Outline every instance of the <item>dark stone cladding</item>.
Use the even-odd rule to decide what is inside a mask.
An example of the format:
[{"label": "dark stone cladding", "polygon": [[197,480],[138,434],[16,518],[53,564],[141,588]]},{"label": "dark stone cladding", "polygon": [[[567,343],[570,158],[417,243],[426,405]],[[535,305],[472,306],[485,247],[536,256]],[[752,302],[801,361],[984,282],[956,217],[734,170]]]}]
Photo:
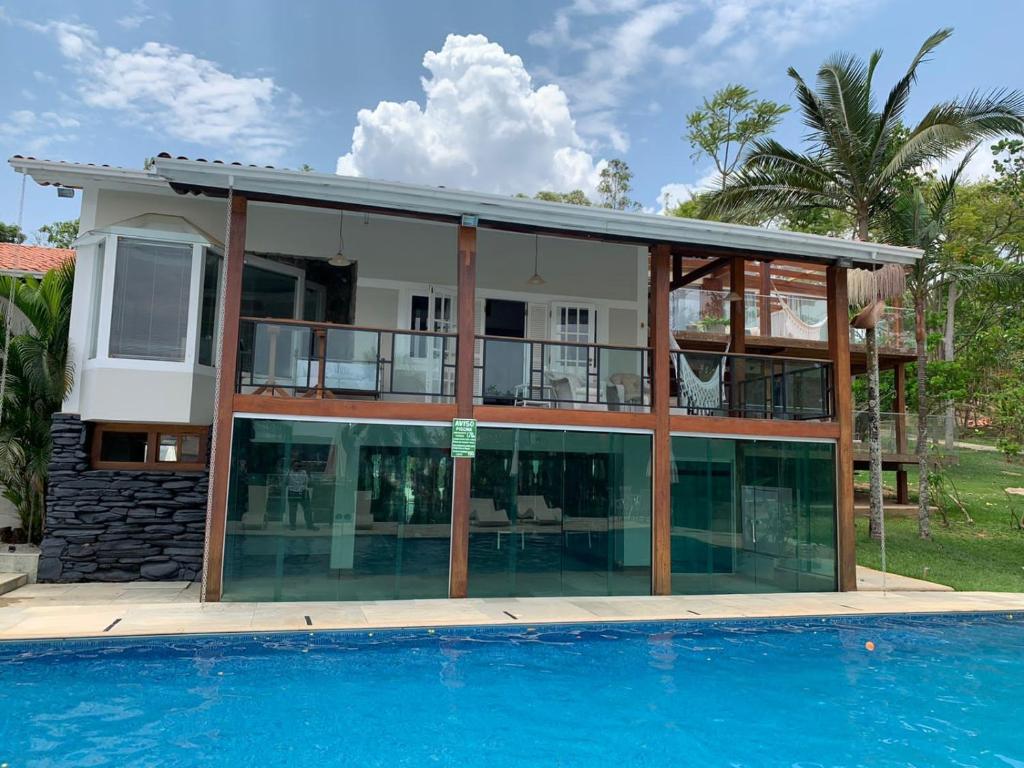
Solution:
[{"label": "dark stone cladding", "polygon": [[202,570],[209,471],[194,472],[107,470],[89,469],[86,425],[74,414],[54,414],[52,422],[53,451],[49,468],[46,521],[37,576],[40,582],[79,582],[88,581],[121,582],[137,580],[200,580]]}]

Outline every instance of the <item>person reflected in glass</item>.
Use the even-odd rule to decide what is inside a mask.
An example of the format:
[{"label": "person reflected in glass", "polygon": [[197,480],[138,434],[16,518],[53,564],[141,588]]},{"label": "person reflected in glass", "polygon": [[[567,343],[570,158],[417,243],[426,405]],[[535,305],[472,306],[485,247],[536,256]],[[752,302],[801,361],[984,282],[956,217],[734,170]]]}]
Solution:
[{"label": "person reflected in glass", "polygon": [[287,490],[289,525],[290,530],[296,530],[296,524],[297,510],[301,505],[306,529],[315,531],[319,528],[313,523],[310,499],[310,487],[309,476],[305,469],[301,467],[298,460],[293,460],[290,471],[287,476]]}]

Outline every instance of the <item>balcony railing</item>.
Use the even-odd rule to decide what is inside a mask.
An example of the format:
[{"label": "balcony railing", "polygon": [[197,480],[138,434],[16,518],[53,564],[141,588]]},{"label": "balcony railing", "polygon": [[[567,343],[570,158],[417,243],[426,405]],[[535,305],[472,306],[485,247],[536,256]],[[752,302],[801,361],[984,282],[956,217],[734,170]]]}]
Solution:
[{"label": "balcony railing", "polygon": [[[881,412],[880,425],[880,441],[882,454],[915,453],[918,440],[918,414],[911,413]],[[853,436],[854,450],[858,452],[867,452],[869,448],[870,431],[869,424],[869,413],[865,410],[855,410],[853,416]],[[946,418],[942,415],[928,415],[927,420],[928,441],[930,446],[942,444],[945,438]],[[905,450],[900,450],[898,443],[897,425],[901,418],[905,425],[906,445]]]},{"label": "balcony railing", "polygon": [[650,406],[649,349],[642,347],[622,346],[488,336],[477,336],[475,355],[474,398],[484,404],[592,409],[615,411],[648,411]]},{"label": "balcony railing", "polygon": [[[781,292],[766,294],[746,292],[744,296],[744,335],[766,337],[828,342],[827,302],[824,298]],[[730,304],[728,291],[684,287],[673,292],[670,301],[671,328],[675,332],[728,334],[730,330]],[[876,335],[880,348],[911,353],[916,349],[914,313],[912,309],[886,306],[876,327]],[[856,344],[864,344],[864,331],[850,327],[850,342]],[[767,315],[768,321],[762,324],[762,318]]]},{"label": "balcony railing", "polygon": [[390,399],[423,402],[448,402],[454,399],[456,338],[454,334],[361,327],[288,320],[244,318],[240,321],[237,393],[284,397]]},{"label": "balcony railing", "polygon": [[821,361],[765,356],[683,351],[674,351],[673,358],[675,377],[673,407],[689,415],[720,416],[767,419],[808,420],[831,420],[833,416],[833,384],[831,363]]}]

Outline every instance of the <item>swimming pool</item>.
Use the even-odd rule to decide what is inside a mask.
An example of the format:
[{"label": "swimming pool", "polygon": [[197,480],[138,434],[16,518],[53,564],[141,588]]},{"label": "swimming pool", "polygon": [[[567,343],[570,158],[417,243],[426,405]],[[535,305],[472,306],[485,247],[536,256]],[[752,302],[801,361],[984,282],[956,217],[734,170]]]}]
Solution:
[{"label": "swimming pool", "polygon": [[998,615],[731,621],[299,634],[193,637],[0,644],[0,760],[13,768],[32,766],[490,766],[715,766],[915,765],[1024,766],[1024,616]]}]

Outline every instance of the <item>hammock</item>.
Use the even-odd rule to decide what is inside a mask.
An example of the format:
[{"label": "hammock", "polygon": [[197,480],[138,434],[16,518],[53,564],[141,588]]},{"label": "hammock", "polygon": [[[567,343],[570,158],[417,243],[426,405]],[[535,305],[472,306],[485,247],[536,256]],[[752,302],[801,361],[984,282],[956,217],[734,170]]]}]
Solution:
[{"label": "hammock", "polygon": [[708,380],[704,380],[696,375],[674,337],[670,333],[670,346],[674,352],[678,353],[679,362],[677,373],[677,379],[681,400],[685,400],[684,406],[692,411],[696,410],[710,412],[720,410],[722,405],[721,390],[723,358],[719,362]]},{"label": "hammock", "polygon": [[821,331],[827,321],[827,317],[816,323],[809,323],[805,321],[793,310],[774,285],[775,293],[774,298],[778,301],[782,310],[782,327],[777,331],[774,327],[772,336],[779,336],[783,338],[788,338],[808,340],[822,340],[822,335]]}]

